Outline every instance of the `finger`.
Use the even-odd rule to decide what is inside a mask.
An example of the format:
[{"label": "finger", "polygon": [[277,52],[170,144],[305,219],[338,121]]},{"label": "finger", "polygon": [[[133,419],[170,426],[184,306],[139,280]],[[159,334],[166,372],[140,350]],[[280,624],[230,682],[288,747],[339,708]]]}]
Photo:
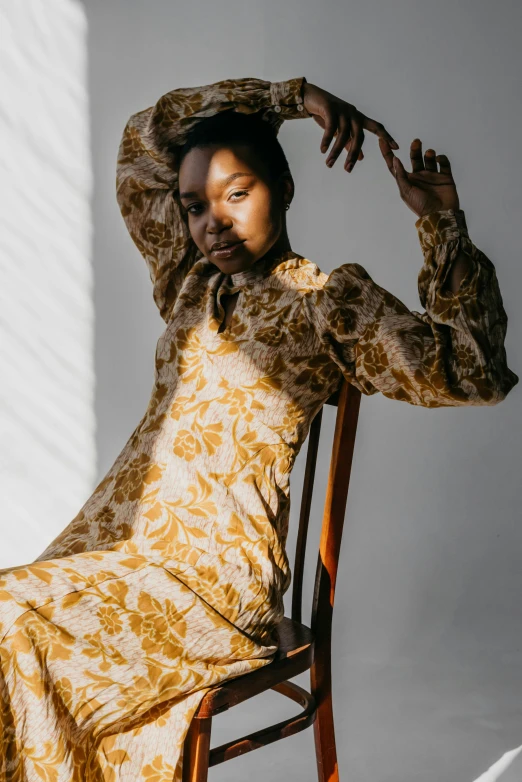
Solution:
[{"label": "finger", "polygon": [[452,177],[452,172],[450,162],[446,155],[438,155],[437,157],[440,167],[440,173],[448,175]]},{"label": "finger", "polygon": [[400,148],[398,144],[388,132],[385,128],[383,124],[363,115],[360,115],[364,117],[363,124],[364,129],[368,130],[374,133],[380,138],[382,138],[386,140],[391,148],[396,149]]},{"label": "finger", "polygon": [[425,165],[425,170],[433,172],[438,172],[436,156],[436,151],[430,148],[426,150],[424,157]]},{"label": "finger", "polygon": [[344,148],[348,142],[350,135],[350,126],[344,115],[340,114],[338,122],[338,132],[336,140],[329,154],[326,162],[327,166],[332,167],[340,153]]},{"label": "finger", "polygon": [[379,146],[386,162],[389,170],[391,174],[395,177],[395,171],[393,166],[393,162],[395,158],[393,153],[390,148],[389,144],[385,138],[381,137],[379,140]]},{"label": "finger", "polygon": [[365,139],[364,131],[361,122],[355,117],[353,117],[351,122],[352,128],[352,134],[350,150],[347,156],[344,167],[346,171],[351,172],[355,164],[359,158],[359,154]]},{"label": "finger", "polygon": [[329,113],[324,123],[325,131],[322,139],[321,146],[321,150],[323,153],[326,152],[332,140],[337,129],[337,117]]},{"label": "finger", "polygon": [[406,171],[403,166],[402,162],[398,157],[394,157],[394,162],[393,166],[395,173],[397,182],[401,196],[401,197],[405,197],[407,191],[409,190],[410,186]]},{"label": "finger", "polygon": [[422,154],[422,144],[421,140],[417,138],[412,141],[410,148],[410,157],[412,168],[412,172],[415,173],[424,170],[424,162]]}]

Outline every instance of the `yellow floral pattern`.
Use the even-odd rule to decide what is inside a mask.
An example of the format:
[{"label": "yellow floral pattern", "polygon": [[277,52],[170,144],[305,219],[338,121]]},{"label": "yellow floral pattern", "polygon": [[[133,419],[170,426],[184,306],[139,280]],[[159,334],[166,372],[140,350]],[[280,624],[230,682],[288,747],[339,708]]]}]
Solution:
[{"label": "yellow floral pattern", "polygon": [[[277,649],[276,627],[284,613],[283,596],[292,580],[286,549],[290,503],[290,473],[314,416],[344,376],[367,394],[377,393],[421,406],[488,405],[501,401],[519,379],[506,365],[504,342],[507,322],[493,265],[469,240],[463,211],[437,212],[416,221],[424,260],[419,277],[419,294],[426,313],[414,313],[376,284],[359,264],[345,263],[326,276],[315,263],[293,250],[233,275],[226,275],[194,248],[178,204],[176,151],[193,123],[220,110],[257,111],[278,130],[283,120],[309,116],[302,104],[303,78],[273,83],[247,78],[169,92],[155,106],[131,117],[123,134],[118,163],[117,195],[124,221],[150,269],[154,298],[167,326],[157,344],[154,382],[147,411],[111,468],[76,516],[33,563],[0,571],[0,782],[111,782],[116,781],[181,782],[184,739],[197,705],[210,687],[268,664]],[[457,295],[442,291],[451,263],[461,251],[471,256],[472,266]],[[219,332],[224,315],[222,296],[239,291],[231,325]]]}]

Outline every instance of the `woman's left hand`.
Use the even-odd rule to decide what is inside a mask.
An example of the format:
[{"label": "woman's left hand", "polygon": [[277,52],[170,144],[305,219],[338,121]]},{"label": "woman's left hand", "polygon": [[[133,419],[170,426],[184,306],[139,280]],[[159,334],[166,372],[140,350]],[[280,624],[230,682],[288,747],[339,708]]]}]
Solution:
[{"label": "woman's left hand", "polygon": [[[396,180],[401,198],[412,211],[419,217],[434,211],[453,209],[459,210],[459,199],[453,177],[449,160],[446,155],[437,155],[433,149],[427,149],[423,160],[422,151],[422,143],[420,139],[414,139],[410,148],[410,156],[412,167],[412,173],[406,171],[400,159],[394,155],[390,146],[384,138],[379,138],[380,148],[390,171]],[[440,163],[440,172],[436,167]]]},{"label": "woman's left hand", "polygon": [[394,149],[398,149],[399,145],[391,136],[382,123],[372,119],[357,110],[355,106],[311,83],[305,81],[303,96],[304,107],[318,125],[325,130],[321,143],[321,150],[324,154],[335,136],[335,142],[327,157],[326,164],[331,168],[344,148],[349,152],[344,165],[345,170],[350,172],[357,161],[364,158],[362,148],[365,138],[364,130],[368,130],[389,143]]}]

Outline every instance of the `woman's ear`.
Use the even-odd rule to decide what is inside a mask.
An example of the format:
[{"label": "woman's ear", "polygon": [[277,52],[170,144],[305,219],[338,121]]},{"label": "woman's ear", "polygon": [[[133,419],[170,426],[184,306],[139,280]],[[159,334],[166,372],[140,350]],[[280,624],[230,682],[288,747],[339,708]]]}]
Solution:
[{"label": "woman's ear", "polygon": [[282,199],[283,209],[285,204],[290,204],[293,199],[295,190],[294,185],[293,177],[289,171],[282,173],[280,179],[280,183]]}]

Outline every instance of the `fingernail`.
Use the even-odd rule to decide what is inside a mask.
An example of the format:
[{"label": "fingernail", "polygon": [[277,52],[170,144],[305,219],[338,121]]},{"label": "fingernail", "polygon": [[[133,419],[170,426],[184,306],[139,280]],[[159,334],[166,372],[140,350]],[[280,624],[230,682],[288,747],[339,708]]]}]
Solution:
[{"label": "fingernail", "polygon": [[328,160],[327,162],[327,166],[329,167],[333,167],[332,166],[334,162],[333,160]]},{"label": "fingernail", "polygon": [[347,171],[350,172],[351,172],[354,166],[354,164],[352,161],[347,167]]}]

